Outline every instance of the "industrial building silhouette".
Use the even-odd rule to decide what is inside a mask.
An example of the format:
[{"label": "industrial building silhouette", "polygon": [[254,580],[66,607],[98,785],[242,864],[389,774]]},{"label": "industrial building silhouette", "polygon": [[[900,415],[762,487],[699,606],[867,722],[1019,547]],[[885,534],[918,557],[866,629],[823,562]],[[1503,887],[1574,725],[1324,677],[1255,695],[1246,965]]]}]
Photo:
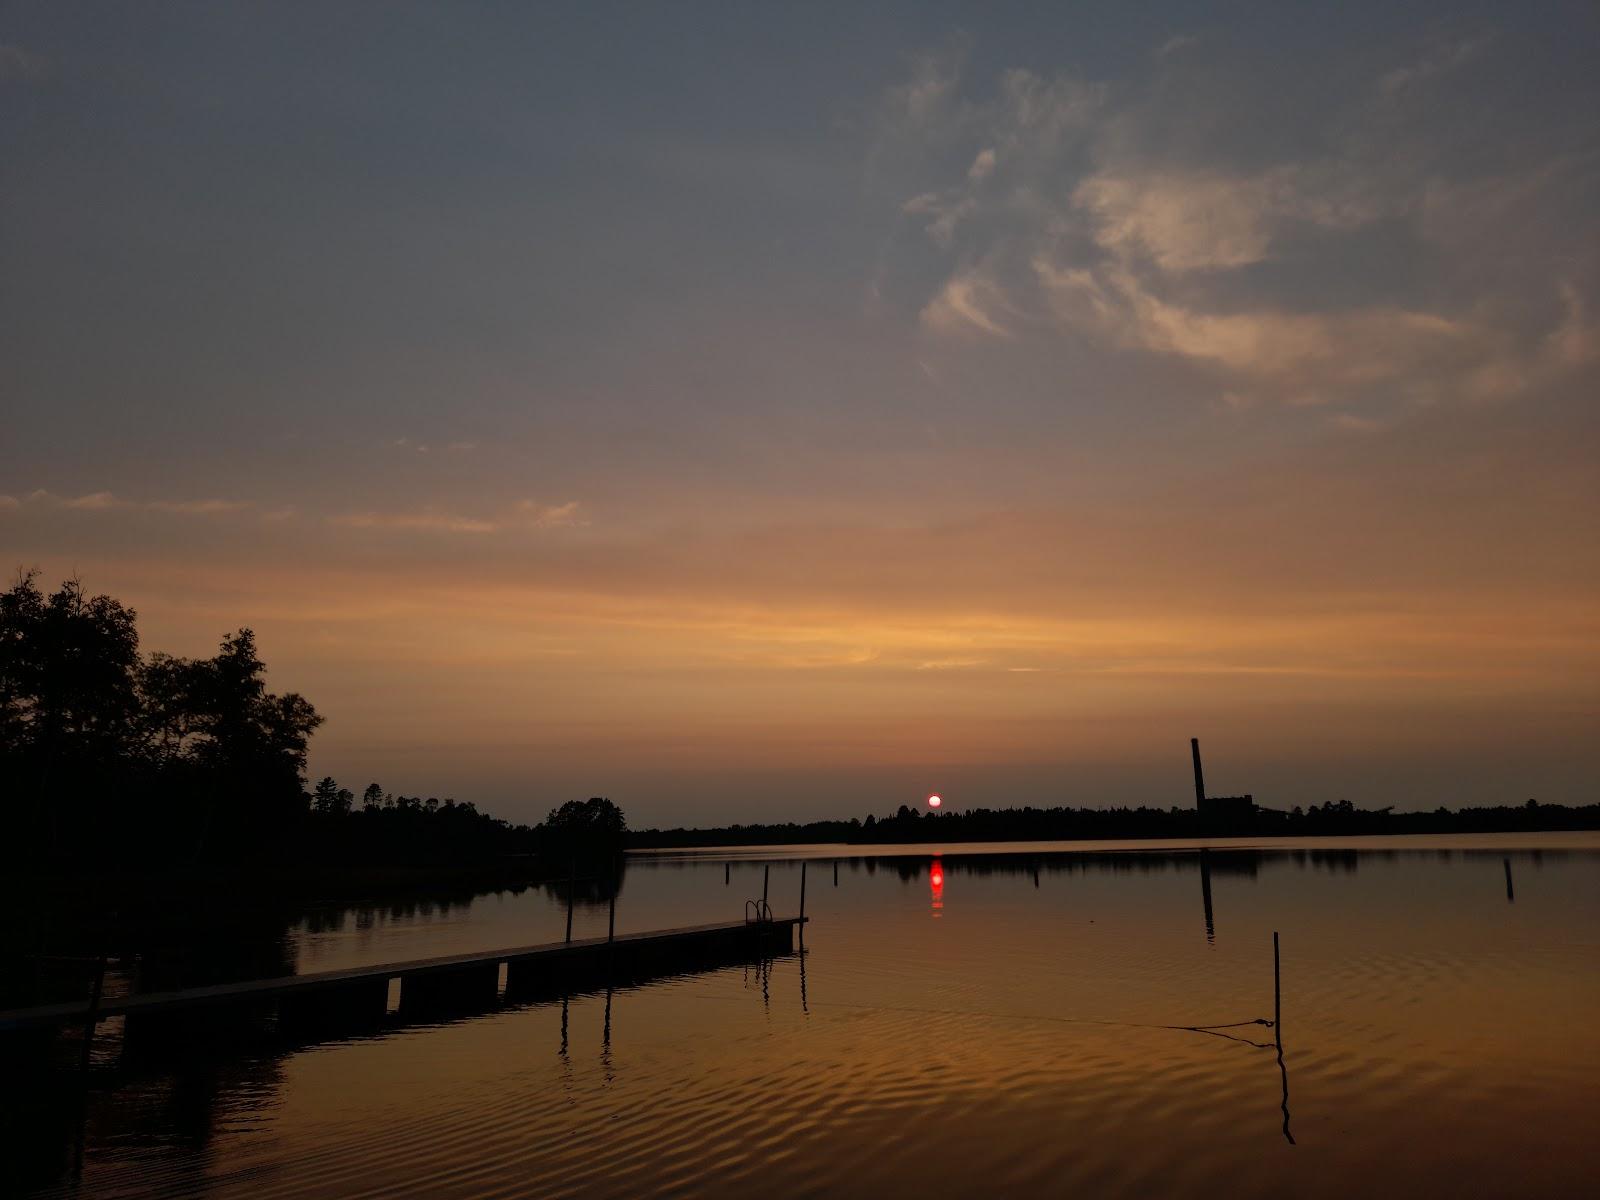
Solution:
[{"label": "industrial building silhouette", "polygon": [[1255,815],[1256,808],[1252,795],[1207,797],[1205,790],[1201,757],[1198,738],[1191,738],[1191,743],[1197,810],[1206,821],[1220,824],[1247,821]]}]

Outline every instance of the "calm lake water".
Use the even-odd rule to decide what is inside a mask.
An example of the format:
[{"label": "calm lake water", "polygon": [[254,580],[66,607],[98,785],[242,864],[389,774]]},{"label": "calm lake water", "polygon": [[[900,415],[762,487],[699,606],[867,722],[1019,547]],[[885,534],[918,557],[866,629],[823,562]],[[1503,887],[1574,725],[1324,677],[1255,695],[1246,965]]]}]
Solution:
[{"label": "calm lake water", "polygon": [[[780,849],[632,858],[616,901],[619,932],[738,918],[770,863],[770,899],[779,916],[797,908],[801,858],[808,858],[804,953],[566,1001],[511,1006],[431,1026],[392,1021],[375,1035],[291,1047],[267,1037],[232,1045],[177,1038],[166,1053],[126,1054],[114,1021],[103,1032],[80,1113],[11,1148],[13,1177],[25,1194],[394,1197],[721,1195],[738,1190],[766,1196],[1600,1194],[1600,837],[1585,835],[1324,840],[1250,848],[1137,843],[1128,848],[962,846]],[[454,904],[320,912],[270,934],[260,952],[302,972],[560,939],[566,919],[562,897],[536,888]],[[1274,930],[1282,942],[1282,1067],[1271,1020]],[[575,936],[605,934],[605,902],[577,907]]]}]

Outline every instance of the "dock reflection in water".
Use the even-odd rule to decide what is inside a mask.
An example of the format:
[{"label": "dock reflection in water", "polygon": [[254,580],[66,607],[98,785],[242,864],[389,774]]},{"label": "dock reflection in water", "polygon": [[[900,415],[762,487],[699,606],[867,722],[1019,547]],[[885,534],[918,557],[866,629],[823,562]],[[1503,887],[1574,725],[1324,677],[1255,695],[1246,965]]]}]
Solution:
[{"label": "dock reflection in water", "polygon": [[[626,988],[494,999],[475,1010],[316,1036],[226,1025],[105,1032],[83,1094],[65,1053],[51,1072],[5,1075],[7,1189],[22,1195],[636,1195],[760,1189],[763,1195],[1015,1194],[1342,1195],[1358,1190],[1540,1195],[1591,1194],[1600,1181],[1589,1125],[1600,1106],[1600,972],[1590,932],[1600,923],[1600,844],[1556,836],[1542,853],[1462,839],[1429,840],[1420,852],[1333,846],[1047,854],[972,853],[960,846],[857,858],[816,851],[839,885],[811,890],[799,954]],[[405,914],[348,911],[295,920],[268,937],[301,972],[560,938],[566,897],[537,889]],[[761,888],[767,854],[635,861],[618,898],[618,931],[710,921]],[[769,876],[773,907],[793,911],[799,868],[774,858]],[[578,896],[575,937],[605,934],[606,900]],[[1282,1014],[1274,1012],[1272,931],[1282,931]]]}]

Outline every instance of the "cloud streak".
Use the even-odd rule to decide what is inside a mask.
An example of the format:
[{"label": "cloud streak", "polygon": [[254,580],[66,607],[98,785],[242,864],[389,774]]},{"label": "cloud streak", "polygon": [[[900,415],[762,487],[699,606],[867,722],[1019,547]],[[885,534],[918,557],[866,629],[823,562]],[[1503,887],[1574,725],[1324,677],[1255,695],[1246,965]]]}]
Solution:
[{"label": "cloud streak", "polygon": [[73,496],[62,496],[43,489],[37,489],[21,497],[0,494],[0,509],[20,510],[28,507],[55,508],[82,512],[137,511],[197,516],[217,516],[241,513],[256,508],[251,502],[213,498],[182,500],[165,499],[137,500],[115,495],[109,491],[100,491]]},{"label": "cloud streak", "polygon": [[410,512],[359,511],[330,516],[325,519],[331,525],[360,530],[389,530],[481,536],[528,530],[543,530],[584,527],[589,523],[581,514],[578,500],[552,505],[525,499],[516,503],[500,515],[484,517],[429,510]]}]

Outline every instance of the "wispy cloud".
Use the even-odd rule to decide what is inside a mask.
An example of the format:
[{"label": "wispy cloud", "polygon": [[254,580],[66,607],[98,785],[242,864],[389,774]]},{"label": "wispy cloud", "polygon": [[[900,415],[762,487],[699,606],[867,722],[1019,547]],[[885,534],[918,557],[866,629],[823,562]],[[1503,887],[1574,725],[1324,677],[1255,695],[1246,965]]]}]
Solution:
[{"label": "wispy cloud", "polygon": [[147,502],[144,507],[151,511],[179,513],[198,515],[212,515],[238,512],[255,506],[246,502],[217,499],[203,499],[182,501],[156,500]]},{"label": "wispy cloud", "polygon": [[159,499],[139,500],[118,496],[109,491],[100,491],[73,496],[63,496],[38,488],[20,499],[10,496],[0,497],[0,508],[20,508],[26,506],[50,507],[87,512],[125,510],[208,516],[238,513],[255,507],[251,502],[212,498],[187,500]]},{"label": "wispy cloud", "polygon": [[452,453],[464,453],[477,449],[478,443],[472,440],[454,440],[437,447],[433,444],[407,436],[392,438],[386,445],[391,448],[419,454],[429,454],[437,448]]},{"label": "wispy cloud", "polygon": [[586,526],[589,522],[581,516],[579,501],[573,501],[552,505],[526,499],[495,515],[474,516],[428,509],[406,512],[360,511],[334,515],[326,518],[329,524],[348,528],[409,531],[473,535],[480,536],[518,530],[567,528]]},{"label": "wispy cloud", "polygon": [[1018,314],[1005,290],[979,267],[950,278],[922,310],[920,318],[924,326],[937,333],[960,336],[981,335],[1012,341],[1016,335],[1007,323],[1007,318]]},{"label": "wispy cloud", "polygon": [[1216,171],[1098,172],[1083,181],[1073,193],[1073,205],[1087,217],[1094,242],[1113,257],[1124,262],[1146,256],[1163,272],[1230,269],[1261,262],[1268,257],[1276,235],[1286,226],[1299,221],[1327,230],[1352,230],[1385,215],[1384,201],[1367,181],[1329,169],[1294,166],[1243,177]]},{"label": "wispy cloud", "polygon": [[524,522],[536,528],[553,528],[585,526],[590,523],[579,514],[580,504],[576,500],[554,505],[546,505],[530,500],[521,500],[516,507],[516,512]]},{"label": "wispy cloud", "polygon": [[1419,57],[1384,74],[1378,82],[1378,90],[1387,95],[1392,95],[1421,85],[1438,76],[1451,72],[1475,59],[1492,40],[1492,35],[1486,33],[1469,37],[1440,40],[1428,46]]},{"label": "wispy cloud", "polygon": [[1158,58],[1164,58],[1196,44],[1200,40],[1197,35],[1187,34],[1177,34],[1168,38],[1155,48],[1154,55]]},{"label": "wispy cloud", "polygon": [[[1300,406],[1333,402],[1423,404],[1512,398],[1592,361],[1600,341],[1583,298],[1593,263],[1560,245],[1578,231],[1539,219],[1539,197],[1566,182],[1555,170],[1514,173],[1495,187],[1429,170],[1429,144],[1419,140],[1414,161],[1399,162],[1356,129],[1301,160],[1255,169],[1152,150],[1142,130],[1159,118],[1158,91],[1113,93],[1093,82],[1013,70],[1002,72],[987,100],[961,99],[961,73],[940,75],[950,142],[968,141],[968,168],[947,185],[921,189],[900,205],[901,216],[919,220],[932,247],[948,256],[946,272],[919,307],[924,329],[955,340],[1020,341],[1064,333],[1117,349],[1177,359],[1208,375],[1227,408],[1242,412],[1268,401]],[[1338,281],[1341,248],[1362,238],[1407,247],[1435,273],[1434,286],[1385,285],[1383,272],[1370,272],[1364,296],[1325,299],[1325,280]],[[1431,47],[1417,62],[1373,82],[1379,92],[1407,88],[1472,60],[1489,41],[1475,38]],[[1567,273],[1530,281],[1516,273],[1539,255],[1572,263]],[[1358,98],[1342,119],[1352,127],[1380,119]],[[1559,294],[1559,304],[1539,309],[1527,303],[1528,285]],[[1518,239],[1520,256],[1495,253],[1507,235]],[[1500,212],[1490,229],[1481,218],[1486,204]]]},{"label": "wispy cloud", "polygon": [[327,518],[329,524],[358,529],[385,529],[474,534],[494,533],[502,527],[495,521],[427,511],[413,513],[358,512],[335,515]]},{"label": "wispy cloud", "polygon": [[[393,530],[476,535],[483,535],[522,530],[545,530],[586,527],[590,523],[577,500],[551,504],[525,498],[488,514],[465,514],[428,507],[413,511],[359,510],[322,516],[325,524],[352,529]],[[0,511],[20,512],[29,508],[90,514],[149,513],[200,518],[252,513],[263,522],[282,523],[300,516],[296,506],[263,507],[252,501],[213,498],[136,500],[106,490],[63,496],[40,488],[22,496],[0,494]]]}]

